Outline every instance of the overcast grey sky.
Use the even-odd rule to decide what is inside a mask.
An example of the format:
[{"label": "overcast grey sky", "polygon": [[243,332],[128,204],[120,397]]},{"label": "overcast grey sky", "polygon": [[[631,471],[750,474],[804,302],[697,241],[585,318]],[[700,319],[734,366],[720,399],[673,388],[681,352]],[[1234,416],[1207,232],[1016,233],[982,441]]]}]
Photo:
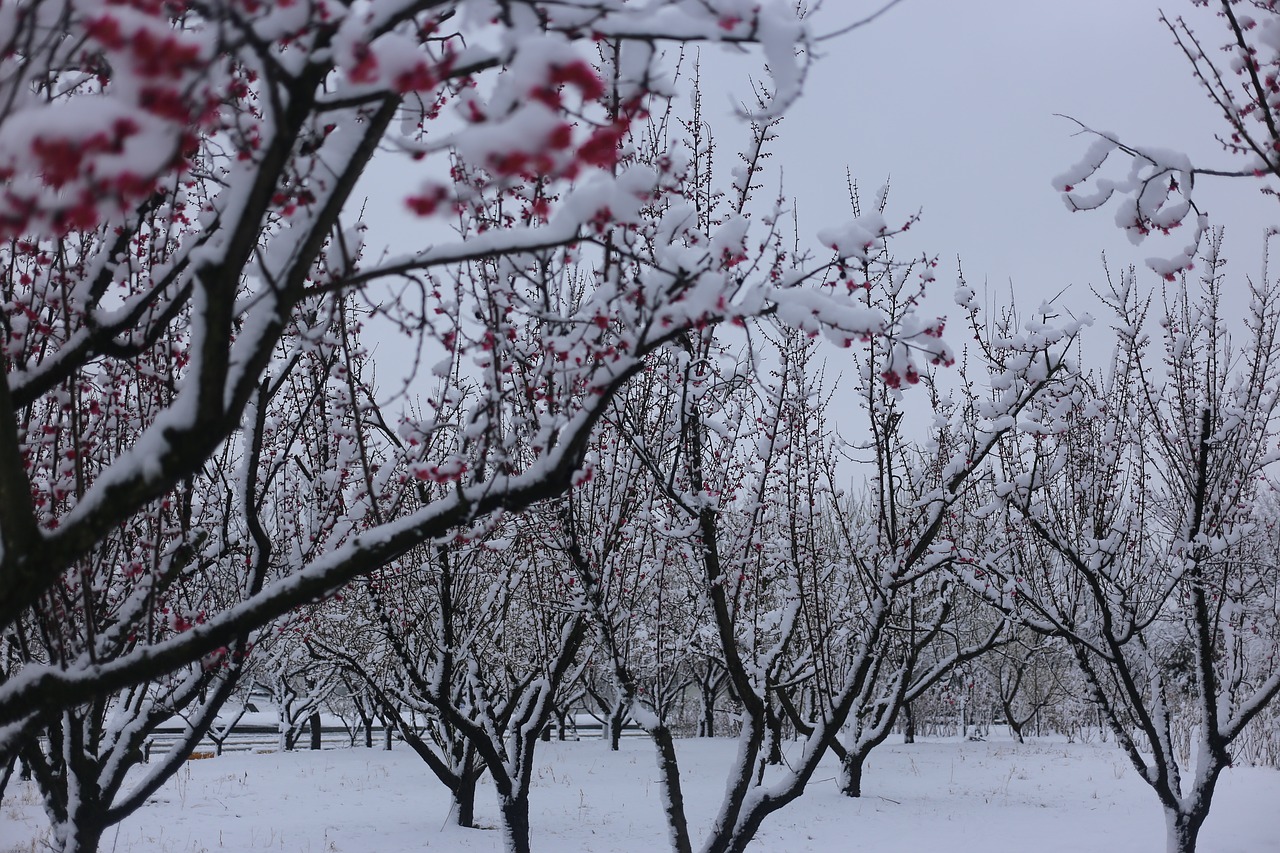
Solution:
[{"label": "overcast grey sky", "polygon": [[[797,198],[802,231],[810,232],[849,211],[842,187],[845,166],[871,191],[891,175],[893,210],[923,209],[924,218],[913,238],[943,260],[939,288],[950,296],[955,258],[960,255],[971,285],[987,281],[996,297],[1008,292],[1009,281],[1028,308],[1071,284],[1073,297],[1087,298],[1086,284],[1102,279],[1101,252],[1114,264],[1141,264],[1148,256],[1173,253],[1169,243],[1133,247],[1114,223],[1114,205],[1095,212],[1070,214],[1050,180],[1076,161],[1089,143],[1071,123],[1053,114],[1064,113],[1130,142],[1185,151],[1197,165],[1232,165],[1212,136],[1224,123],[1190,75],[1188,64],[1157,16],[1185,14],[1209,45],[1227,41],[1220,22],[1185,0],[967,0],[904,0],[872,25],[823,45],[824,53],[782,127],[776,161],[784,167],[786,189]],[[1214,222],[1228,226],[1227,252],[1236,273],[1257,272],[1264,228],[1280,220],[1280,204],[1259,194],[1257,181],[1202,182],[1195,195]],[[827,21],[870,4],[829,1],[821,15]],[[1126,166],[1117,157],[1113,172]]]},{"label": "overcast grey sky", "polygon": [[[921,209],[924,219],[898,248],[938,255],[941,269],[928,307],[940,313],[949,309],[957,257],[962,260],[969,284],[998,304],[1006,302],[1011,288],[1026,311],[1066,289],[1063,303],[1074,310],[1095,311],[1088,287],[1103,282],[1102,252],[1113,266],[1141,265],[1149,255],[1171,255],[1187,240],[1186,229],[1135,248],[1114,224],[1114,204],[1096,212],[1071,214],[1050,181],[1078,160],[1090,142],[1060,112],[1133,143],[1186,151],[1198,166],[1234,166],[1212,136],[1224,123],[1192,78],[1187,62],[1158,18],[1162,6],[1172,16],[1185,13],[1208,45],[1225,43],[1226,33],[1215,16],[1183,0],[903,0],[873,24],[823,44],[801,97],[787,113],[770,167],[783,169],[785,189],[797,202],[801,232],[810,246],[818,230],[850,216],[843,178],[847,166],[869,197],[890,176],[892,220]],[[1280,204],[1259,194],[1259,181],[1200,181],[1195,196],[1214,224],[1227,225],[1228,274],[1241,277],[1259,270],[1263,230],[1280,221]],[[377,163],[365,180],[371,190],[370,241],[400,250],[419,247],[435,228],[405,214],[402,195],[416,186],[416,169],[395,156]],[[751,94],[748,75],[762,76],[758,50],[737,61],[712,45],[702,48],[704,77],[716,78],[706,98],[724,169],[747,136],[733,116],[727,88],[741,97]],[[820,32],[876,9],[880,0],[828,0],[815,21]],[[957,331],[948,336],[957,347],[965,337]],[[1127,166],[1116,156],[1112,173]],[[1157,287],[1154,272],[1142,280]]]},{"label": "overcast grey sky", "polygon": [[[822,44],[799,101],[787,113],[770,167],[784,169],[785,190],[796,199],[804,236],[850,216],[843,178],[847,166],[868,194],[891,177],[893,213],[923,211],[924,219],[912,235],[912,248],[939,255],[943,268],[938,289],[950,297],[955,259],[960,256],[972,285],[987,281],[995,293],[1006,293],[1011,280],[1017,293],[1040,299],[1073,284],[1073,292],[1101,279],[1101,252],[1116,264],[1141,264],[1149,255],[1174,255],[1173,243],[1132,246],[1114,223],[1114,205],[1091,213],[1070,214],[1050,181],[1077,161],[1089,143],[1060,112],[1133,143],[1185,151],[1197,165],[1234,165],[1212,137],[1224,124],[1191,76],[1188,64],[1157,17],[1162,7],[1172,16],[1186,14],[1209,45],[1223,44],[1227,33],[1213,15],[1182,0],[903,0],[870,25]],[[1227,252],[1236,271],[1256,272],[1264,227],[1280,220],[1280,203],[1260,196],[1256,180],[1213,183],[1202,179],[1195,194],[1214,222],[1228,226]],[[401,200],[421,169],[396,158],[376,164],[365,181],[377,203],[368,215],[375,245],[383,236],[399,249],[422,244],[423,223],[407,215]],[[762,76],[758,50],[736,61],[716,46],[703,46],[704,77],[742,97],[750,94],[748,75]],[[720,166],[743,144],[746,132],[734,127],[729,94],[708,92],[707,105],[721,149]],[[882,0],[828,0],[813,18],[819,32],[859,18],[882,5]],[[1126,165],[1115,155],[1113,174]]]}]

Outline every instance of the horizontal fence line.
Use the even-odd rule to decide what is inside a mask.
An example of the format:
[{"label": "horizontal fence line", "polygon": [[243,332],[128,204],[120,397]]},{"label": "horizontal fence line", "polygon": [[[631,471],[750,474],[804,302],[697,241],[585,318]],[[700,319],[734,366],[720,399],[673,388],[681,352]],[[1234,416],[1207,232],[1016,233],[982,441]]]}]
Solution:
[{"label": "horizontal fence line", "polygon": [[[234,727],[223,743],[222,752],[275,751],[279,749],[279,736],[277,727],[255,724]],[[364,730],[361,726],[356,732],[353,745],[352,735],[343,726],[321,726],[321,749],[364,747]],[[148,739],[149,755],[153,758],[167,754],[183,736],[183,730],[175,727],[160,727]],[[570,726],[566,732],[566,740],[590,740],[603,738],[603,725],[579,725],[575,728]],[[295,739],[294,751],[307,751],[310,744],[310,728],[304,724]],[[211,752],[217,749],[215,742],[206,735],[194,747],[193,752]],[[373,749],[382,748],[386,736],[384,727],[374,727],[373,732]],[[637,724],[631,723],[623,727],[621,734],[624,738],[645,735]],[[393,741],[403,744],[403,738],[393,730]],[[559,739],[557,731],[552,727],[551,740]]]}]

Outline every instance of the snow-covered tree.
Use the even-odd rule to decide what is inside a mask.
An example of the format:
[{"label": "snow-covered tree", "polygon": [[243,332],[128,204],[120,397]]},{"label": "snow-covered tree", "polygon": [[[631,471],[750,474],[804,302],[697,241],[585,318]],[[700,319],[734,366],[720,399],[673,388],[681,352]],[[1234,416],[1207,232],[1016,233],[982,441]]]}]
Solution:
[{"label": "snow-covered tree", "polygon": [[[306,547],[272,550],[271,575],[175,629],[102,662],[91,645],[6,670],[0,689],[0,751],[7,760],[39,718],[191,665],[274,619],[497,509],[518,509],[569,489],[599,416],[651,353],[692,328],[766,313],[849,337],[897,333],[877,317],[807,285],[833,261],[776,274],[740,261],[762,223],[739,214],[699,229],[669,197],[685,184],[688,158],[677,146],[644,163],[628,157],[639,121],[663,108],[671,70],[662,45],[695,41],[759,45],[774,80],[776,110],[799,92],[809,28],[786,3],[566,3],[382,0],[351,6],[326,0],[285,5],[229,0],[192,4],[45,1],[9,5],[0,16],[0,158],[4,277],[4,426],[0,428],[0,629],[7,636],[50,596],[62,595],[84,570],[106,571],[103,544],[160,506],[175,504],[215,457],[268,429],[308,428],[304,422],[257,422],[291,381],[294,361],[348,296],[377,309],[415,336],[421,357],[464,365],[469,391],[449,383],[392,429],[405,437],[365,460],[348,424],[314,426],[334,440],[324,469],[296,472],[331,491],[341,509]],[[429,170],[394,203],[441,226],[399,255],[365,251],[356,184],[377,152]],[[146,367],[144,356],[163,348],[169,397],[113,415],[129,419],[127,442],[67,443],[97,413],[78,409],[81,388]],[[868,220],[831,233],[840,257],[863,255],[889,226]],[[572,301],[551,293],[564,267],[584,270]],[[447,485],[426,505],[412,498],[416,481]],[[94,607],[102,585],[95,575],[77,593]],[[259,491],[244,509],[252,516],[269,511]],[[482,279],[468,273],[481,260],[489,270]],[[228,490],[249,495],[243,476]],[[530,452],[513,457],[512,440]]]},{"label": "snow-covered tree", "polygon": [[1277,285],[1267,272],[1249,286],[1249,304],[1240,333],[1233,332],[1222,302],[1225,280],[1218,233],[1203,252],[1199,281],[1180,276],[1159,294],[1143,294],[1132,268],[1114,280],[1105,296],[1115,313],[1118,342],[1109,368],[1081,381],[1072,407],[1031,412],[994,486],[993,503],[1007,508],[1010,539],[1005,559],[977,561],[966,578],[999,605],[1042,633],[1064,637],[1103,719],[1143,780],[1152,787],[1167,815],[1170,853],[1192,853],[1221,772],[1232,764],[1232,745],[1280,691],[1275,556],[1270,535],[1260,535],[1273,521],[1277,431],[1280,426]]},{"label": "snow-covered tree", "polygon": [[[346,486],[340,476],[317,483],[309,472],[327,469],[340,454],[339,439],[328,430],[351,422],[353,410],[344,387],[329,375],[351,361],[342,351],[345,313],[327,316],[303,312],[280,355],[274,382],[261,385],[251,400],[252,413],[245,427],[179,487],[110,534],[9,630],[8,639],[19,674],[37,665],[69,667],[79,656],[104,667],[180,635],[255,595],[267,581],[288,572],[289,556],[322,547],[341,520]],[[196,662],[180,665],[120,690],[98,692],[93,701],[31,716],[45,735],[19,745],[39,781],[59,845],[68,850],[93,850],[103,830],[134,811],[179,768],[242,677],[250,649],[266,636],[263,679],[276,674],[282,714],[299,691],[298,643],[288,644],[282,624],[264,633],[247,629]],[[70,462],[69,493],[56,488],[38,501],[55,511],[72,503],[101,477],[100,458],[63,447],[111,448],[113,454],[137,441],[138,416],[171,403],[177,384],[173,342],[166,336],[114,375],[107,364],[82,378],[74,406],[32,420],[50,425],[28,451],[34,468],[49,454]],[[158,727],[182,722],[183,737],[139,779],[128,780],[131,770],[144,759],[144,743]],[[295,733],[282,727],[282,743],[291,744]],[[302,614],[289,630],[309,618]]]},{"label": "snow-covered tree", "polygon": [[1207,10],[1171,17],[1161,11],[1160,19],[1189,63],[1198,87],[1222,116],[1222,126],[1215,135],[1225,155],[1220,163],[1197,162],[1174,147],[1176,140],[1157,145],[1141,144],[1124,136],[1095,131],[1077,117],[1076,121],[1093,140],[1079,161],[1052,180],[1069,211],[1092,211],[1115,201],[1115,220],[1135,246],[1155,237],[1156,253],[1145,264],[1170,283],[1193,266],[1211,222],[1196,202],[1196,185],[1231,178],[1275,197],[1280,177],[1280,7],[1266,0],[1189,0],[1189,5]]},{"label": "snow-covered tree", "polygon": [[[841,759],[841,791],[849,796],[861,796],[863,767],[872,750],[885,741],[900,720],[909,727],[911,704],[958,668],[1008,641],[1007,621],[983,611],[969,591],[959,589],[946,569],[953,564],[955,544],[988,525],[975,511],[974,487],[1001,435],[1033,400],[1061,385],[1059,376],[1070,372],[1064,353],[1074,331],[1045,328],[1043,337],[998,334],[981,326],[963,277],[956,292],[977,341],[976,349],[953,374],[933,369],[915,376],[926,410],[914,409],[893,377],[875,382],[881,365],[892,357],[896,344],[873,341],[853,357],[861,380],[854,386],[866,429],[852,435],[847,452],[866,481],[864,493],[833,508],[846,584],[859,594],[840,604],[841,609],[864,612],[873,601],[885,608],[883,627],[859,638],[858,652],[870,659],[844,737],[831,746]],[[897,317],[911,318],[922,293],[911,277],[913,268],[882,259],[858,270],[866,301]],[[1001,377],[1006,392],[989,399],[974,380],[987,381],[989,372]],[[940,321],[924,333],[942,332]]]},{"label": "snow-covered tree", "polygon": [[360,678],[407,743],[452,794],[458,824],[473,827],[476,782],[487,771],[497,791],[503,830],[511,850],[530,849],[528,812],[536,746],[554,711],[553,698],[560,686],[574,675],[584,632],[583,619],[567,601],[563,571],[548,566],[520,529],[522,521],[516,518],[494,530],[423,550],[419,562],[398,561],[352,590],[349,617],[366,623],[360,631],[377,639],[360,644],[374,653],[358,659],[345,644],[317,635],[312,642],[318,656],[340,663]]},{"label": "snow-covered tree", "polygon": [[[660,522],[661,539],[682,544],[663,564],[688,566],[679,574],[695,602],[705,602],[691,644],[716,661],[739,708],[739,749],[727,773],[725,798],[700,847],[708,851],[744,850],[767,817],[802,794],[820,760],[855,716],[867,717],[869,737],[854,736],[858,749],[888,730],[912,684],[930,684],[956,662],[973,657],[1000,637],[998,617],[984,636],[962,639],[949,622],[954,584],[941,572],[958,555],[947,533],[989,456],[1029,403],[1059,384],[1072,332],[1038,320],[1027,334],[991,344],[1004,361],[995,365],[1004,389],[994,400],[973,400],[970,410],[942,407],[935,421],[940,437],[912,459],[898,430],[898,398],[950,353],[939,343],[940,323],[920,316],[918,289],[932,279],[931,264],[898,264],[882,244],[864,258],[840,262],[827,286],[854,294],[863,309],[880,315],[901,332],[886,343],[874,337],[853,382],[867,394],[885,455],[885,500],[873,502],[886,526],[869,521],[869,536],[841,538],[834,523],[833,436],[826,422],[827,395],[817,380],[811,342],[792,330],[752,329],[756,346],[742,359],[710,329],[688,334],[652,364],[648,387],[656,389],[639,410],[610,414],[650,478],[644,512]],[[617,638],[631,612],[619,609],[607,577],[617,570],[601,546],[614,530],[605,514],[602,527],[591,528],[597,517],[578,517],[579,575],[601,649],[611,654],[628,713],[654,737],[673,847],[692,850],[695,842],[684,814],[678,760],[662,716],[638,686],[636,661]],[[780,739],[785,725],[799,734],[799,742],[783,767]],[[898,639],[914,615],[918,634],[904,647]],[[617,476],[635,476],[629,462]],[[613,465],[592,472],[607,478]]]},{"label": "snow-covered tree", "polygon": [[1070,663],[1059,643],[1024,629],[1018,631],[1014,641],[984,658],[983,666],[1004,721],[1020,744],[1024,741],[1024,731],[1046,711],[1066,696]]}]

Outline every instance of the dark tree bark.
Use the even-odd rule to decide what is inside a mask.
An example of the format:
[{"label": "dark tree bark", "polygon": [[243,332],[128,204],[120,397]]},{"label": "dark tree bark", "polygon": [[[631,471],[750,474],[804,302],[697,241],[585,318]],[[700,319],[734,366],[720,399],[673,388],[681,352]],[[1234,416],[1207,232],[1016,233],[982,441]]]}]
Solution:
[{"label": "dark tree bark", "polygon": [[772,766],[782,765],[783,761],[782,745],[783,729],[783,716],[775,711],[773,707],[766,702],[765,708],[766,738],[766,748],[765,764]]},{"label": "dark tree bark", "polygon": [[456,812],[456,822],[458,826],[466,828],[475,828],[474,812],[476,789],[479,778],[483,775],[483,767],[478,765],[474,769],[466,771],[459,776],[457,784],[452,791]]},{"label": "dark tree bark", "polygon": [[862,783],[864,763],[871,752],[870,748],[847,751],[841,760],[840,792],[846,796],[855,798],[862,797]]},{"label": "dark tree bark", "polygon": [[698,733],[698,737],[711,738],[715,737],[715,713],[714,705],[707,701],[704,694],[702,708],[702,716],[699,723]]},{"label": "dark tree bark", "polygon": [[1196,853],[1199,833],[1209,811],[1209,800],[1206,798],[1198,801],[1197,806],[1188,811],[1176,810],[1166,812],[1168,827],[1169,853]]},{"label": "dark tree bark", "polygon": [[370,750],[373,746],[373,734],[374,712],[372,708],[351,689],[351,685],[347,684],[351,696],[352,702],[359,718],[364,735],[364,747]]},{"label": "dark tree bark", "polygon": [[623,727],[626,717],[626,708],[625,704],[617,703],[606,718],[607,734],[611,751],[618,751],[620,747],[620,741]]},{"label": "dark tree bark", "polygon": [[319,710],[314,710],[309,717],[310,749],[314,751],[322,750],[322,725]]},{"label": "dark tree bark", "polygon": [[66,837],[62,839],[61,853],[97,853],[106,827],[100,819],[100,812],[95,808],[96,804],[88,799],[80,801],[80,806],[69,813],[67,824],[69,831]]},{"label": "dark tree bark", "polygon": [[700,708],[701,713],[698,729],[698,737],[716,737],[716,725],[715,716],[716,702],[725,685],[726,677],[724,671],[709,661],[705,665],[705,669],[697,675],[696,682],[699,690]]},{"label": "dark tree bark", "polygon": [[556,713],[557,731],[557,740],[563,742],[567,740],[567,722],[569,715],[568,709],[557,709]]},{"label": "dark tree bark", "polygon": [[9,757],[4,764],[3,770],[0,774],[0,804],[2,804],[5,792],[13,774],[17,760],[17,755]]},{"label": "dark tree bark", "polygon": [[105,704],[95,709],[79,709],[80,715],[68,710],[44,729],[49,740],[47,753],[37,741],[30,741],[21,754],[41,791],[54,831],[54,848],[60,853],[96,853],[104,832],[136,811],[180,768],[204,734],[216,712],[235,686],[231,677],[218,686],[190,721],[190,727],[134,788],[122,794],[127,774],[143,760],[142,744],[156,727],[171,715],[154,709],[142,726],[109,746],[104,743],[99,725]]},{"label": "dark tree bark", "polygon": [[527,792],[522,795],[499,796],[499,803],[507,853],[531,853],[529,815]]}]

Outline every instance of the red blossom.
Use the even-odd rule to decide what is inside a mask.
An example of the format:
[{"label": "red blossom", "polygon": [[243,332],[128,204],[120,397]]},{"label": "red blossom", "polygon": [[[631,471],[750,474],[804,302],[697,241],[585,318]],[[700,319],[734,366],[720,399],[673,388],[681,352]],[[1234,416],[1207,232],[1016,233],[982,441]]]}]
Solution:
[{"label": "red blossom", "polygon": [[518,150],[492,154],[488,157],[488,166],[495,172],[504,176],[512,176],[521,174],[527,171],[532,160],[531,155],[526,152]]},{"label": "red blossom", "polygon": [[553,110],[560,110],[563,106],[563,102],[557,89],[547,86],[533,88],[530,93],[530,97],[534,100],[544,104]]},{"label": "red blossom", "polygon": [[99,219],[99,212],[93,196],[86,191],[75,204],[62,211],[60,216],[55,214],[55,225],[62,231],[88,230],[94,227]]},{"label": "red blossom", "polygon": [[44,183],[58,189],[79,176],[84,156],[88,147],[65,139],[47,139],[37,135],[31,144],[31,151],[39,163]]},{"label": "red blossom", "polygon": [[418,62],[412,68],[397,75],[393,82],[393,88],[401,94],[432,89],[439,81],[424,62]]},{"label": "red blossom", "polygon": [[578,88],[584,100],[592,100],[602,97],[605,92],[605,88],[594,68],[583,60],[577,60],[570,63],[552,66],[550,76],[551,83],[558,85],[567,84]]},{"label": "red blossom", "polygon": [[599,128],[578,148],[577,157],[579,161],[604,169],[611,168],[617,164],[620,144],[627,130],[626,123],[617,122]]},{"label": "red blossom", "polygon": [[572,144],[572,129],[570,124],[561,122],[549,135],[547,143],[550,148],[557,150],[563,150],[569,148]]},{"label": "red blossom", "polygon": [[158,37],[148,30],[141,27],[133,36],[128,46],[133,58],[133,69],[141,76],[149,78],[177,78],[184,72],[197,69],[200,63],[200,50],[198,45],[181,41],[175,36]]},{"label": "red blossom", "polygon": [[191,120],[191,111],[183,99],[181,93],[171,87],[157,86],[148,86],[141,89],[139,93],[139,105],[148,112],[176,123],[185,123]]},{"label": "red blossom", "polygon": [[444,186],[435,185],[425,189],[422,193],[407,197],[406,204],[410,210],[420,216],[426,216],[434,214],[439,207],[448,197],[448,192]]},{"label": "red blossom", "polygon": [[109,15],[105,15],[89,21],[86,27],[89,37],[96,41],[104,47],[110,50],[120,50],[124,48],[127,42],[125,37],[120,27],[119,21]]},{"label": "red blossom", "polygon": [[371,83],[377,81],[378,71],[378,62],[376,57],[367,45],[359,44],[354,49],[355,65],[348,70],[347,76],[353,83]]}]

